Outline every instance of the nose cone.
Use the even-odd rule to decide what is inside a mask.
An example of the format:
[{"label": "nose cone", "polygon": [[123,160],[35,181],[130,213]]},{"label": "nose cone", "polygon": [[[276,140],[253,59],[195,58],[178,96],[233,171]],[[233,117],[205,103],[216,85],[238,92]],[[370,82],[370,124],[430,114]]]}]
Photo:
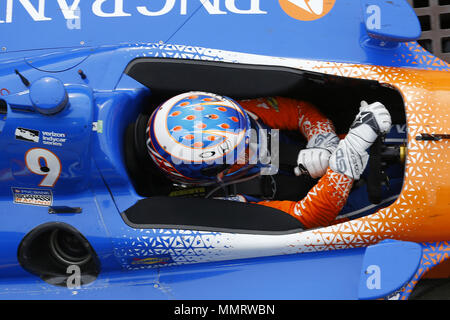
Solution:
[{"label": "nose cone", "polygon": [[61,111],[66,107],[68,100],[67,92],[63,84],[60,80],[53,77],[44,77],[37,80],[31,85],[30,90],[30,98],[36,110],[42,114],[46,115],[50,115],[55,114]]}]

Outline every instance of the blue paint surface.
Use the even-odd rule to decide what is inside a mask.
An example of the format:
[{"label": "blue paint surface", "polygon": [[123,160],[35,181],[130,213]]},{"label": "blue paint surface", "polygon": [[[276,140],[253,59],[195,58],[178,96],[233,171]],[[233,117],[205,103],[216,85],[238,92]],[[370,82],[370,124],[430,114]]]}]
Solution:
[{"label": "blue paint surface", "polygon": [[[60,48],[95,48],[101,45],[114,45],[122,43],[169,43],[275,56],[393,66],[412,65],[403,61],[396,61],[391,57],[408,54],[410,49],[396,40],[415,41],[420,35],[420,25],[410,6],[403,0],[386,1],[372,0],[337,0],[330,12],[321,18],[311,21],[303,21],[292,17],[286,13],[277,1],[255,1],[245,0],[227,1],[219,0],[202,5],[200,1],[188,1],[184,8],[185,0],[162,0],[151,2],[139,0],[116,1],[109,0],[92,2],[82,1],[77,11],[66,12],[67,18],[80,17],[67,20],[56,1],[44,1],[40,12],[36,0],[31,7],[24,7],[19,1],[14,1],[13,6],[8,8],[6,1],[0,3],[0,28],[3,36],[0,57],[10,53],[14,56],[23,56],[25,50],[44,50]],[[367,11],[367,7],[378,8],[375,24],[372,11]],[[375,42],[373,38],[393,40],[392,44]],[[73,66],[81,62],[83,58],[74,56],[72,60]],[[34,61],[34,65],[38,67],[39,63]],[[50,36],[42,37],[43,33]]]},{"label": "blue paint surface", "polygon": [[[101,17],[94,14],[88,0],[81,3],[81,21],[66,21],[56,1],[46,1],[43,11],[37,10],[39,1],[30,1],[36,12],[16,1],[1,1],[0,6],[0,29],[3,37],[0,58],[0,95],[7,103],[7,114],[0,116],[0,214],[2,239],[0,243],[0,299],[69,299],[76,298],[129,299],[207,298],[354,299],[358,297],[358,286],[365,249],[254,259],[192,266],[160,267],[167,257],[158,253],[158,247],[164,244],[163,235],[176,240],[184,251],[171,259],[184,262],[206,250],[214,250],[214,245],[207,240],[215,235],[193,231],[188,234],[178,230],[136,230],[125,224],[119,214],[141,199],[130,182],[123,160],[124,129],[137,117],[143,101],[152,91],[122,73],[132,60],[143,57],[184,58],[220,61],[224,59],[215,51],[195,47],[222,49],[273,56],[425,69],[448,70],[448,65],[424,51],[415,42],[403,43],[382,47],[368,35],[361,10],[361,3],[353,0],[338,0],[329,14],[316,21],[299,21],[288,16],[275,1],[261,3],[260,8],[265,14],[236,14],[225,8],[223,0],[218,2],[224,14],[213,15],[198,2],[190,1],[186,9],[186,15],[180,14],[180,1],[165,15],[149,17],[140,14],[135,7],[151,4],[137,0],[124,2],[123,17]],[[75,293],[62,288],[56,288],[29,274],[17,262],[17,250],[24,236],[34,228],[47,222],[65,222],[80,231],[92,245],[99,258],[102,271],[97,281]],[[68,104],[63,110],[51,116],[35,112],[29,89],[14,70],[33,83],[44,76],[51,76],[63,83],[68,96]],[[46,173],[37,171],[26,155],[35,148],[48,150],[59,159],[61,166],[53,186],[42,186]],[[68,215],[49,214],[46,206],[14,204],[15,194],[23,195],[28,189],[32,199],[36,199],[38,189],[51,198],[54,206],[82,207],[82,214]],[[160,259],[157,268],[134,271],[132,262],[144,247]],[[28,129],[28,134],[38,132],[39,141],[18,139],[17,128]],[[110,0],[100,8],[105,15],[116,11]],[[236,1],[237,8],[248,8],[249,1]],[[42,21],[33,21],[30,12],[40,17]],[[43,168],[45,163],[39,158],[35,165]],[[13,3],[13,12],[7,9],[7,3]],[[407,23],[399,16],[399,23]],[[156,1],[152,10],[158,10]],[[238,288],[232,283],[241,283]],[[222,290],[211,290],[220,286]]]}]

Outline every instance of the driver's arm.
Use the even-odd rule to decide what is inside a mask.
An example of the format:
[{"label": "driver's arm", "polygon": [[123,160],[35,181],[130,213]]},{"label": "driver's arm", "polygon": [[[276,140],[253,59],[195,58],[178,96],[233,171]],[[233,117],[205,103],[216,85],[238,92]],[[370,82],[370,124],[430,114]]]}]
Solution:
[{"label": "driver's arm", "polygon": [[354,179],[342,174],[336,172],[329,168],[327,172],[302,200],[297,202],[293,201],[267,201],[257,202],[260,204],[278,209],[288,213],[300,221],[303,226],[307,229],[328,226],[333,222],[345,204],[353,184]]},{"label": "driver's arm", "polygon": [[238,101],[243,108],[257,116],[263,122],[270,127],[283,130],[299,130],[309,141],[319,134],[328,133],[334,133],[335,129],[331,121],[324,116],[315,106],[308,102],[282,97],[271,97]]},{"label": "driver's arm", "polygon": [[326,173],[313,188],[309,192],[305,198],[297,202],[293,201],[268,201],[258,202],[259,204],[279,209],[291,215],[299,220],[305,228],[311,228],[327,226],[331,224],[345,204],[354,181],[359,179],[364,170],[367,165],[368,159],[367,149],[371,146],[378,136],[389,132],[391,125],[391,117],[388,111],[381,103],[377,102],[370,105],[363,101],[359,112],[346,137],[340,141],[337,148],[330,157],[329,166]]},{"label": "driver's arm", "polygon": [[[298,165],[306,169],[312,178],[321,178],[326,172],[330,156],[336,148],[339,142],[332,122],[323,115],[315,106],[310,103],[293,99],[281,97],[244,100],[239,102],[247,111],[255,115],[264,123],[272,128],[284,130],[299,130],[308,141],[306,148],[300,151],[297,160]],[[300,173],[299,169],[296,174]]]}]

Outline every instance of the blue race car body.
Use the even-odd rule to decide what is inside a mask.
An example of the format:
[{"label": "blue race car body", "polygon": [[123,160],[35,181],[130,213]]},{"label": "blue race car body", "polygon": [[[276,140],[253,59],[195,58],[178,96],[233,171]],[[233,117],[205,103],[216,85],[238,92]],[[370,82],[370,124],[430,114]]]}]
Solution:
[{"label": "blue race car body", "polygon": [[[414,41],[421,35],[418,20],[406,1],[345,0],[331,1],[274,1],[270,4],[258,0],[238,1],[94,1],[4,1],[0,5],[0,27],[2,33],[0,60],[0,218],[2,222],[0,248],[0,299],[338,299],[407,298],[424,272],[448,259],[448,230],[431,236],[399,227],[389,232],[383,223],[367,231],[360,218],[370,217],[385,207],[403,217],[406,206],[388,207],[407,191],[403,163],[390,168],[391,185],[383,189],[380,201],[373,205],[367,198],[368,185],[356,190],[340,217],[348,221],[326,229],[302,231],[288,218],[271,211],[220,200],[201,199],[206,190],[161,190],[162,183],[139,164],[139,148],[134,149],[140,114],[150,112],[167,96],[188,90],[203,90],[240,98],[250,98],[266,95],[309,94],[318,99],[327,93],[330,99],[348,97],[352,107],[328,104],[327,111],[336,116],[338,130],[345,133],[361,98],[378,99],[381,95],[396,108],[394,127],[385,142],[396,147],[405,146],[416,133],[426,133],[407,112],[409,92],[426,85],[425,78],[449,73],[449,65],[426,52]],[[391,75],[404,72],[419,72],[402,82]],[[437,254],[442,255],[431,263],[428,257]],[[435,126],[438,134],[447,128]]]}]

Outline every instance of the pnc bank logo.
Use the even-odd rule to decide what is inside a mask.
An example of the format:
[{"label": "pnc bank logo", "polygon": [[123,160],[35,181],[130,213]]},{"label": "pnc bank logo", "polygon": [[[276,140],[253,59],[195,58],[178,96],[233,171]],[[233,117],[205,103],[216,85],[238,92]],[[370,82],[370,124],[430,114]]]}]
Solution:
[{"label": "pnc bank logo", "polygon": [[[263,7],[270,1],[253,0],[141,0],[137,3],[133,1],[117,0],[99,0],[83,1],[83,8],[80,0],[0,0],[0,24],[7,23],[12,23],[19,20],[16,16],[18,12],[26,12],[35,21],[49,21],[62,16],[67,20],[69,29],[79,29],[81,15],[86,16],[90,12],[97,17],[104,18],[115,18],[135,16],[157,17],[175,13],[182,16],[193,15],[201,6],[208,15],[268,15],[275,2],[271,3],[272,7]],[[334,6],[336,0],[279,0],[280,7],[291,17],[299,20],[310,21],[318,19],[326,15]],[[50,2],[52,10],[47,7]]]},{"label": "pnc bank logo", "polygon": [[334,6],[336,0],[279,0],[280,5],[285,12],[290,16],[298,20],[307,21],[311,21],[319,19],[323,17],[329,13]]}]

